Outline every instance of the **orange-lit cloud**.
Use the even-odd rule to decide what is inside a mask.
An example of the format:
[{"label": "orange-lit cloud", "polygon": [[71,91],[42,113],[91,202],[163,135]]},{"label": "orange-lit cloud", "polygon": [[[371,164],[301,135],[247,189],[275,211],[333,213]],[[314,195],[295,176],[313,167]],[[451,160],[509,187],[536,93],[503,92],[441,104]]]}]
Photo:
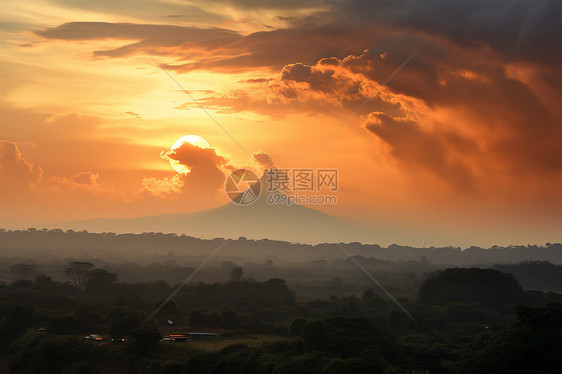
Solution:
[{"label": "orange-lit cloud", "polygon": [[[251,164],[264,169],[279,164],[296,167],[337,128],[337,132],[314,156],[310,166],[338,167],[343,177],[337,206],[321,207],[334,214],[393,217],[398,227],[406,221],[435,222],[424,216],[440,217],[440,211],[455,212],[460,228],[470,222],[469,211],[478,216],[486,209],[507,221],[517,216],[540,222],[560,222],[562,170],[562,72],[561,1],[501,0],[490,2],[467,0],[369,0],[264,2],[251,0],[193,2],[124,2],[121,9],[110,2],[76,1],[71,9],[58,1],[46,0],[41,9],[54,16],[35,22],[15,5],[5,15],[6,41],[0,48],[3,88],[0,98],[1,137],[16,140],[22,152],[11,142],[1,144],[0,189],[9,188],[23,200],[38,193],[42,206],[33,202],[22,216],[40,215],[39,210],[65,215],[100,216],[146,215],[209,208],[225,203],[221,190],[225,174],[236,167]],[[186,134],[202,135],[218,148],[206,150],[186,146],[158,157],[163,147]],[[199,104],[246,149],[267,149],[276,159],[261,150],[248,157],[202,111]],[[194,102],[148,57],[154,55],[170,74],[198,99]],[[177,175],[167,163],[171,160],[186,166],[191,172]],[[13,216],[8,212],[1,217],[7,223]],[[396,69],[413,56],[396,75]]]},{"label": "orange-lit cloud", "polygon": [[264,169],[271,169],[276,167],[275,163],[271,155],[266,152],[262,150],[259,150],[259,151],[252,153],[252,156],[255,161]]},{"label": "orange-lit cloud", "polygon": [[70,177],[64,177],[50,176],[49,181],[62,190],[79,191],[100,195],[109,195],[115,193],[114,189],[101,184],[99,180],[100,177],[98,173],[94,173],[90,171],[84,171]]},{"label": "orange-lit cloud", "polygon": [[[517,7],[513,1],[504,0],[488,5],[462,0],[457,7],[451,7],[442,1],[436,1],[439,6],[430,14],[422,1],[398,1],[392,8],[382,2],[358,1],[335,3],[332,11],[313,13],[305,17],[286,18],[287,28],[244,34],[232,30],[148,24],[69,23],[36,32],[44,38],[65,40],[134,39],[139,41],[115,49],[95,51],[96,56],[121,57],[142,53],[156,53],[190,61],[165,65],[167,69],[183,72],[206,70],[217,72],[234,72],[254,68],[278,69],[279,74],[240,82],[242,88],[223,93],[210,92],[199,100],[204,106],[220,113],[256,112],[276,119],[291,114],[325,115],[344,109],[352,111],[369,98],[361,114],[365,128],[388,148],[390,157],[406,170],[428,170],[448,184],[463,191],[478,191],[489,177],[499,172],[517,179],[522,170],[527,174],[545,175],[562,172],[561,146],[553,140],[562,136],[559,124],[562,114],[545,106],[540,94],[506,70],[506,61],[524,61],[534,68],[534,79],[548,83],[558,75],[553,68],[559,48],[552,48],[561,38],[551,32],[558,27],[553,14],[561,14],[560,6],[551,2],[543,6],[529,2]],[[416,56],[382,88],[383,83],[411,54]],[[186,103],[175,108],[188,109],[197,107],[195,103]],[[179,188],[178,181],[164,183],[173,190]],[[204,170],[220,170],[221,166],[213,166],[214,160]]]},{"label": "orange-lit cloud", "polygon": [[37,30],[36,34],[46,39],[72,41],[85,40],[122,39],[126,40],[135,39],[139,42],[124,45],[114,49],[94,51],[94,57],[120,58],[140,54],[169,55],[184,60],[194,60],[193,62],[176,64],[163,64],[167,69],[185,72],[200,70],[210,70],[224,72],[239,72],[246,71],[250,68],[280,68],[289,63],[296,61],[313,62],[322,57],[344,57],[351,53],[361,51],[379,30],[355,30],[335,25],[301,26],[242,35],[235,31],[217,28],[205,28],[159,25],[89,22],[73,22],[42,30]]},{"label": "orange-lit cloud", "polygon": [[225,178],[225,173],[233,169],[227,158],[217,154],[215,148],[203,148],[184,142],[181,146],[173,150],[161,153],[161,158],[168,161],[175,161],[186,167],[189,171],[184,174],[178,174],[170,178],[156,179],[158,178],[145,178],[142,183],[145,190],[157,196],[162,196],[173,193],[186,193],[199,195],[206,192],[212,195],[216,194],[223,185]]},{"label": "orange-lit cloud", "polygon": [[389,146],[392,157],[400,162],[406,169],[414,169],[418,167],[426,168],[437,176],[454,185],[455,189],[459,191],[473,192],[477,190],[472,169],[473,165],[466,161],[474,158],[478,151],[478,146],[470,139],[463,138],[456,133],[446,129],[427,130],[413,121],[393,118],[382,113],[371,113],[366,121],[366,128],[377,136]]},{"label": "orange-lit cloud", "polygon": [[[248,111],[282,117],[291,112],[325,114],[331,108],[343,108],[350,111],[370,100],[363,110],[363,125],[390,149],[388,154],[409,172],[417,167],[431,171],[446,183],[462,191],[478,191],[499,174],[517,179],[523,174],[541,176],[562,175],[562,144],[553,140],[562,137],[562,110],[546,106],[541,95],[524,82],[513,77],[495,52],[477,47],[456,45],[446,40],[406,36],[393,38],[394,48],[383,56],[378,48],[341,59],[322,59],[312,66],[300,63],[286,65],[277,77],[244,83],[249,89],[203,99],[206,105],[236,112]],[[417,50],[415,57],[384,87],[380,86],[409,55]],[[539,70],[535,69],[535,79],[540,79]]]},{"label": "orange-lit cloud", "polygon": [[218,171],[228,168],[228,159],[222,156],[217,154],[215,148],[201,148],[185,141],[181,146],[173,150],[161,153],[161,157],[166,160],[173,160],[187,167],[189,174],[195,173],[209,177],[209,173],[216,175],[218,175]]},{"label": "orange-lit cloud", "polygon": [[[500,172],[517,177],[522,170],[527,174],[560,173],[562,168],[560,145],[551,139],[559,138],[561,113],[545,106],[540,94],[506,70],[506,62],[526,62],[534,69],[534,79],[549,85],[560,76],[554,68],[560,60],[560,48],[554,48],[561,40],[557,15],[562,13],[561,4],[503,0],[490,4],[462,0],[452,7],[445,1],[435,1],[431,13],[423,0],[398,1],[391,7],[386,2],[358,0],[333,3],[330,8],[304,15],[282,18],[287,27],[243,35],[233,30],[148,24],[68,23],[36,32],[43,38],[66,40],[133,39],[138,41],[113,49],[95,51],[95,56],[120,57],[143,53],[157,53],[175,57],[179,62],[165,67],[180,72],[200,70],[231,72],[260,67],[280,70],[280,75],[248,80],[242,83],[245,87],[223,94],[211,93],[199,101],[207,107],[222,113],[254,112],[280,118],[290,113],[325,114],[344,108],[351,111],[368,98],[372,99],[363,110],[363,124],[369,132],[388,147],[390,156],[404,167],[427,169],[458,188],[477,191],[478,178],[487,178],[486,172]],[[381,84],[413,53],[414,58],[381,89]],[[247,3],[232,3],[233,8],[245,9]],[[195,104],[190,103],[176,107],[188,110]],[[488,165],[485,171],[480,166],[485,160]]]},{"label": "orange-lit cloud", "polygon": [[41,167],[27,161],[22,155],[16,143],[4,140],[0,140],[0,194],[4,197],[11,198],[13,194],[28,190],[35,187],[41,179],[42,173]]},{"label": "orange-lit cloud", "polygon": [[184,176],[180,174],[177,174],[172,177],[157,178],[153,177],[147,177],[142,180],[142,188],[149,193],[159,197],[166,197],[171,194],[176,194],[181,192],[181,190],[185,183]]}]

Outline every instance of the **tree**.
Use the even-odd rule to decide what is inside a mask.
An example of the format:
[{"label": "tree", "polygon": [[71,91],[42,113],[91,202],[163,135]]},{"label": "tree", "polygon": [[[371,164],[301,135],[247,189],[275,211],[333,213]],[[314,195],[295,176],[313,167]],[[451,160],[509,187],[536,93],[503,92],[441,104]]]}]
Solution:
[{"label": "tree", "polygon": [[221,316],[217,313],[211,313],[206,316],[207,325],[210,327],[219,327],[223,325],[223,322]]},{"label": "tree", "polygon": [[37,275],[36,275],[34,283],[35,283],[35,288],[47,293],[55,290],[56,286],[51,277],[48,276],[44,274],[39,274]]},{"label": "tree", "polygon": [[85,285],[87,277],[87,273],[95,267],[92,263],[86,262],[82,262],[74,261],[67,265],[64,270],[64,275],[72,281],[75,287],[82,291],[84,290]]},{"label": "tree", "polygon": [[294,319],[290,327],[290,328],[289,332],[290,336],[299,336],[301,333],[305,325],[307,324],[307,320],[306,320],[302,318],[297,318],[295,319]]},{"label": "tree", "polygon": [[344,282],[343,281],[340,277],[336,276],[330,280],[330,286],[334,288],[339,289],[343,287],[344,286]]},{"label": "tree", "polygon": [[562,320],[562,303],[552,303],[542,307],[534,307],[522,305],[517,306],[515,310],[519,323],[498,332],[484,335],[470,347],[458,363],[459,372],[468,372],[467,368],[478,368],[482,372],[502,371],[507,372],[511,370],[522,372],[559,372],[562,365]]},{"label": "tree", "polygon": [[361,298],[362,301],[364,302],[369,300],[375,297],[375,294],[372,288],[368,288],[370,289],[365,290]]},{"label": "tree", "polygon": [[6,314],[2,320],[0,320],[0,350],[14,341],[25,332],[32,322],[33,318],[33,314],[31,311],[27,310],[20,306],[14,306],[8,310]]},{"label": "tree", "polygon": [[104,293],[111,292],[112,287],[113,283],[117,281],[117,275],[108,271],[104,269],[94,269],[87,272],[84,287],[85,292],[92,293]]},{"label": "tree", "polygon": [[197,311],[192,311],[189,316],[188,319],[188,323],[190,327],[196,328],[204,326],[207,322],[206,318],[201,312]]},{"label": "tree", "polygon": [[244,272],[243,268],[240,266],[235,266],[230,272],[230,281],[233,282],[238,282],[242,279]]},{"label": "tree", "polygon": [[239,328],[240,324],[240,321],[238,316],[236,312],[230,310],[223,313],[222,314],[222,318],[223,326],[228,329],[235,329]]},{"label": "tree", "polygon": [[31,264],[19,263],[10,267],[9,271],[10,275],[13,280],[20,280],[22,279],[31,280],[36,273],[37,268],[37,264]]},{"label": "tree", "polygon": [[389,333],[373,325],[367,318],[361,317],[348,318],[344,317],[335,317],[320,321],[307,322],[300,334],[306,351],[319,351],[345,359],[360,357],[370,363],[375,369],[368,372],[382,372],[384,367],[390,362],[399,361],[400,349],[397,339]]},{"label": "tree", "polygon": [[305,347],[310,350],[318,350],[320,351],[324,349],[324,346],[330,337],[330,333],[328,331],[328,326],[322,321],[314,321],[306,323],[303,327],[301,331],[301,335],[303,339]]},{"label": "tree", "polygon": [[511,304],[515,304],[524,298],[524,293],[518,282],[512,274],[507,274],[491,269],[467,268],[450,268],[430,274],[420,287],[418,291],[418,296],[423,303],[430,304],[465,303],[465,304],[476,303],[492,308],[510,311],[505,306]]}]

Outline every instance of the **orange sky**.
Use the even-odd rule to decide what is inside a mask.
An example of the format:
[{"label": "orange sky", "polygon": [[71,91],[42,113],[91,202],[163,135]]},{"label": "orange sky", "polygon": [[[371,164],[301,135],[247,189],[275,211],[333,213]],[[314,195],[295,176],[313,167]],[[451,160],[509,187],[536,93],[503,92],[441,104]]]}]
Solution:
[{"label": "orange sky", "polygon": [[[239,167],[264,168],[250,155],[262,150],[280,167],[339,168],[338,205],[313,207],[328,213],[367,221],[374,227],[435,237],[435,244],[476,245],[544,243],[562,241],[562,52],[562,2],[510,0],[486,2],[435,0],[430,12],[423,0],[373,1],[204,1],[80,1],[52,0],[23,2],[7,0],[0,16],[0,120],[0,227],[38,227],[56,222],[99,217],[128,217],[204,209],[224,204],[227,200],[222,188],[226,171]],[[193,172],[177,175],[164,155],[178,138],[191,134],[202,136],[214,149],[186,152],[181,159]],[[367,98],[371,98],[317,153],[313,153]],[[155,62],[151,56],[205,108],[209,117]],[[413,54],[412,59],[383,87],[384,82]],[[414,244],[404,240],[397,236],[395,243]]]}]

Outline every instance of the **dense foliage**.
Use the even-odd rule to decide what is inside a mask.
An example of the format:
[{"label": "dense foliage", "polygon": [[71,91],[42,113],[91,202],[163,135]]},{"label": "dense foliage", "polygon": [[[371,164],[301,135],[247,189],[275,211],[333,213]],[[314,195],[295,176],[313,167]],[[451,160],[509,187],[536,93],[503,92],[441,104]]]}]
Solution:
[{"label": "dense foliage", "polygon": [[[372,287],[358,296],[334,296],[327,298],[299,299],[282,278],[259,282],[241,278],[243,273],[223,283],[203,283],[189,284],[178,290],[165,282],[119,283],[117,273],[90,265],[79,283],[73,278],[77,271],[69,272],[68,281],[61,282],[40,274],[33,280],[19,280],[0,287],[0,371],[18,373],[370,373],[418,372],[449,373],[479,372],[498,369],[550,371],[562,367],[559,353],[562,349],[562,298],[560,294],[524,291],[513,276],[496,270],[451,268],[429,274],[421,285],[418,294],[398,299],[410,316]],[[204,349],[195,343],[161,343],[162,327],[171,324],[201,331],[220,331],[226,346],[214,349]],[[257,340],[256,344],[228,344],[246,336],[277,336],[277,341]],[[93,334],[104,336],[102,343],[83,338]],[[162,302],[175,290],[175,297],[167,303]],[[341,286],[341,280],[332,280],[334,286]],[[85,264],[68,263],[76,268]]]}]

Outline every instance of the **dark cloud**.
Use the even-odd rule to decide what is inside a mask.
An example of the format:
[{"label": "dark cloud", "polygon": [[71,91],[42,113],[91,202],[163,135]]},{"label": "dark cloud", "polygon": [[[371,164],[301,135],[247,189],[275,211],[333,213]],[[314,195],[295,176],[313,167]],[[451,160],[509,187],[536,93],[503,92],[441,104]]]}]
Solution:
[{"label": "dark cloud", "polygon": [[294,81],[299,82],[307,81],[310,77],[312,69],[310,65],[305,65],[301,63],[297,63],[295,64],[291,64],[287,65],[282,69],[281,74],[281,79],[290,80]]},{"label": "dark cloud", "polygon": [[559,66],[562,62],[562,24],[560,20],[562,16],[562,2],[554,0],[401,0],[350,0],[337,2],[337,14],[350,21],[366,24],[383,24],[406,31],[427,33],[444,37],[463,45],[485,44],[504,55],[509,60],[517,60],[534,61],[540,64],[549,62]]},{"label": "dark cloud", "polygon": [[186,167],[189,171],[184,174],[178,174],[170,178],[159,179],[157,178],[144,178],[143,183],[144,189],[155,195],[163,195],[171,193],[176,193],[189,194],[191,198],[199,196],[204,196],[210,191],[216,192],[223,186],[225,178],[225,173],[232,169],[228,159],[216,153],[215,149],[211,148],[201,148],[188,143],[184,143],[174,150],[160,153],[162,158],[171,162],[176,162]]},{"label": "dark cloud", "polygon": [[241,35],[231,30],[163,25],[90,22],[75,22],[36,32],[40,36],[51,39],[78,40],[101,39],[132,39],[137,41],[115,49],[94,51],[95,56],[120,57],[147,52],[167,54],[193,61],[169,67],[179,71],[188,71],[200,69],[227,71],[252,67],[270,67],[279,69],[288,64],[295,63],[313,64],[322,57],[337,57],[341,59],[351,54],[356,55],[385,39],[384,49],[394,50],[392,39],[397,36],[404,40],[403,36],[446,39],[461,47],[474,48],[486,47],[502,55],[505,61],[526,61],[558,68],[562,63],[562,22],[562,2],[554,0],[395,0],[350,0],[329,2],[299,2],[221,1],[216,3],[234,8],[271,9],[310,9],[308,13],[292,17],[281,16],[280,20],[287,22],[287,28]]},{"label": "dark cloud", "polygon": [[[562,21],[562,2],[542,0],[348,0],[326,3],[329,8],[319,11],[312,5],[309,13],[283,19],[287,28],[241,35],[230,30],[188,28],[172,26],[92,23],[72,23],[39,32],[44,38],[77,39],[120,38],[138,40],[113,50],[95,52],[99,56],[117,57],[140,53],[160,53],[175,57],[178,62],[165,67],[180,72],[203,70],[230,73],[267,68],[281,73],[268,77],[245,81],[245,87],[225,94],[214,93],[200,100],[205,107],[223,112],[252,111],[279,118],[289,113],[328,114],[345,109],[352,111],[368,98],[372,99],[360,114],[367,119],[367,129],[389,148],[391,156],[405,167],[427,170],[468,191],[478,191],[477,163],[485,163],[496,170],[515,176],[519,173],[542,176],[562,173],[562,111],[555,103],[562,99]],[[383,87],[380,86],[413,54],[411,61]],[[226,2],[235,7],[243,7],[253,2]],[[527,68],[525,79],[513,73]],[[446,121],[436,115],[446,113]],[[261,7],[274,7],[266,1]]]},{"label": "dark cloud", "polygon": [[139,54],[157,54],[174,56],[180,60],[193,60],[193,62],[166,65],[167,69],[185,72],[196,70],[209,70],[225,72],[245,71],[249,68],[271,68],[280,69],[287,64],[297,61],[305,63],[316,63],[318,59],[325,57],[337,57],[342,58],[350,54],[362,51],[365,44],[374,37],[375,32],[371,30],[362,31],[335,25],[325,25],[309,28],[293,28],[259,32],[243,36],[234,31],[226,29],[120,23],[86,22],[74,22],[35,32],[46,39],[73,40],[121,39],[138,41],[114,49],[94,51],[94,56],[116,58]]},{"label": "dark cloud", "polygon": [[415,169],[419,167],[430,171],[439,178],[444,179],[453,185],[455,189],[472,193],[477,191],[473,174],[470,165],[465,159],[472,159],[478,154],[478,147],[472,140],[463,138],[456,133],[448,129],[441,129],[427,130],[412,121],[398,118],[394,118],[382,113],[371,113],[366,122],[366,128],[389,146],[391,155],[409,169]]},{"label": "dark cloud", "polygon": [[[197,70],[209,70],[227,73],[246,71],[250,68],[269,68],[278,70],[291,63],[300,62],[306,64],[315,64],[320,58],[331,57],[342,58],[350,54],[359,53],[364,49],[364,45],[370,43],[377,31],[371,30],[362,31],[335,25],[323,25],[321,26],[283,29],[253,33],[235,40],[214,40],[209,43],[196,45],[210,55],[192,62],[181,64],[167,65],[167,68],[181,72],[187,72]],[[183,50],[175,51],[179,54],[188,53],[191,46],[183,45]]]},{"label": "dark cloud", "polygon": [[125,57],[134,53],[151,51],[156,53],[164,49],[181,46],[187,43],[199,44],[203,46],[215,39],[212,44],[229,43],[242,37],[236,31],[218,28],[205,28],[165,25],[121,23],[89,22],[70,22],[56,27],[34,32],[45,39],[70,40],[89,40],[112,39],[138,40],[138,42],[127,44],[115,49],[107,50],[99,50],[94,52],[94,56],[119,57]]},{"label": "dark cloud", "polygon": [[[447,40],[417,37],[406,35],[382,40],[376,45],[360,54],[339,59],[335,58],[323,59],[312,65],[296,63],[285,65],[278,77],[247,84],[249,88],[226,95],[206,98],[204,104],[222,110],[242,111],[247,110],[280,117],[292,112],[325,114],[334,108],[345,108],[352,111],[368,98],[372,99],[359,115],[371,112],[385,112],[376,116],[377,127],[369,118],[367,129],[389,147],[391,156],[404,166],[431,171],[456,187],[469,191],[478,191],[478,176],[474,176],[472,170],[479,169],[474,163],[486,164],[506,174],[541,175],[562,172],[562,143],[552,140],[562,138],[562,110],[545,105],[545,95],[510,74],[504,63],[496,58],[494,52],[471,46],[461,47]],[[416,50],[414,58],[382,89],[380,85],[411,55]],[[445,122],[432,118],[434,112],[447,111],[452,118]],[[542,70],[536,72],[538,81],[547,76]],[[419,123],[408,120],[415,117],[423,119]],[[458,154],[459,148],[467,151]]]},{"label": "dark cloud", "polygon": [[217,28],[202,28],[181,26],[165,25],[122,23],[90,22],[69,22],[56,27],[34,32],[38,35],[48,39],[71,40],[126,39],[140,39],[138,40],[151,39],[167,43],[163,45],[176,45],[188,41],[204,41],[215,38],[221,37],[234,36],[238,35],[235,31]]},{"label": "dark cloud", "polygon": [[207,3],[222,7],[227,6],[234,8],[241,9],[254,10],[258,9],[281,10],[310,9],[322,8],[326,5],[324,0],[286,0],[282,1],[274,0],[207,0]]}]

